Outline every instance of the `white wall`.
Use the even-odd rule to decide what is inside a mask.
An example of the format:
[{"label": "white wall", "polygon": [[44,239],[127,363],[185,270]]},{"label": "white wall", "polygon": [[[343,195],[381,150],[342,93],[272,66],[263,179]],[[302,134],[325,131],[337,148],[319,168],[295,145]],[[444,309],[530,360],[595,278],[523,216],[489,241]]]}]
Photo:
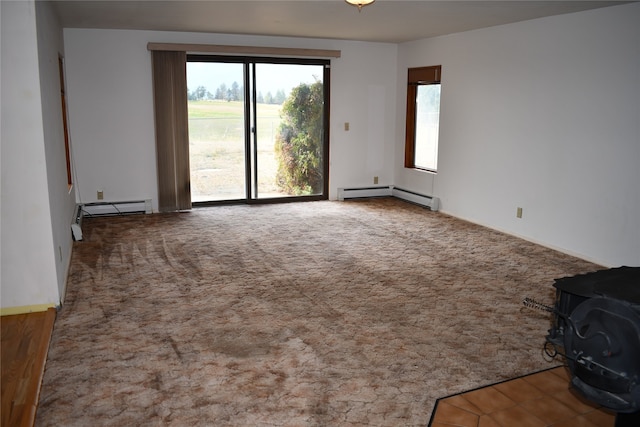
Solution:
[{"label": "white wall", "polygon": [[8,2],[4,1],[0,3],[1,13],[1,83],[2,87],[1,108],[1,259],[1,309],[28,306],[53,306],[59,303],[60,297],[57,279],[55,247],[52,231],[52,219],[45,148],[45,132],[43,126],[43,100],[40,83],[36,26],[36,7],[33,1]]},{"label": "white wall", "polygon": [[[640,267],[640,5],[636,3],[518,23],[408,43],[399,46],[396,146],[396,184],[420,192],[433,193],[440,197],[443,212],[510,233],[610,266],[627,265]],[[406,69],[412,67],[442,64],[442,84],[439,171],[435,176],[408,170],[403,167]],[[523,219],[516,219],[516,207],[523,207]]]},{"label": "white wall", "polygon": [[[342,49],[342,58],[333,61],[331,87],[331,138],[330,198],[336,200],[338,188],[373,186],[373,176],[379,176],[379,185],[392,185],[394,180],[393,172],[394,138],[396,128],[394,102],[396,98],[396,71],[395,60],[397,53],[397,46],[359,42],[340,43],[337,48]],[[345,131],[345,123],[349,123],[349,131]]]},{"label": "white wall", "polygon": [[[374,174],[380,177],[380,183],[391,184],[393,179],[393,155],[395,124],[394,100],[396,87],[395,65],[397,45],[324,40],[189,33],[109,30],[65,29],[64,33],[72,142],[78,181],[78,200],[85,203],[96,201],[96,190],[103,190],[106,201],[153,199],[153,209],[157,210],[156,166],[151,65],[147,42],[197,43],[309,48],[342,50],[342,57],[331,61],[330,197],[336,199],[338,187],[371,185]],[[344,122],[350,122],[350,131],[344,131]]]},{"label": "white wall", "polygon": [[68,186],[67,169],[60,87],[59,58],[64,58],[64,50],[62,29],[49,2],[36,2],[36,13],[42,111],[47,177],[52,229],[54,244],[53,249],[56,262],[56,273],[59,295],[64,296],[67,275],[71,256],[72,240],[70,227],[75,211],[75,193]]}]

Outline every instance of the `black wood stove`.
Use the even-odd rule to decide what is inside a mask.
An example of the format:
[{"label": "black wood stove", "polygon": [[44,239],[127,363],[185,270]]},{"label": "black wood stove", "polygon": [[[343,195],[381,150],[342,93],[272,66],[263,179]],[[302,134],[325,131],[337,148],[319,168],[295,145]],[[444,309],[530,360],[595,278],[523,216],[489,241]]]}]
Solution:
[{"label": "black wood stove", "polygon": [[552,328],[546,338],[547,343],[545,347],[547,354],[553,357],[560,355],[564,356],[572,377],[571,382],[572,387],[590,401],[616,412],[616,427],[640,426],[640,267],[620,267],[556,280],[554,286],[556,290],[556,305],[551,311],[555,314]]}]

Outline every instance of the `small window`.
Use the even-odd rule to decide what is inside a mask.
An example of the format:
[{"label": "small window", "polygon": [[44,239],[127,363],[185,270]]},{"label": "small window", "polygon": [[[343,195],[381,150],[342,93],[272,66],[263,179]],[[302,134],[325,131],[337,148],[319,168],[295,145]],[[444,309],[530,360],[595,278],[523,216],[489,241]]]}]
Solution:
[{"label": "small window", "polygon": [[441,83],[440,85],[441,65],[428,67],[410,68],[408,72],[407,103],[405,158],[405,167],[436,172],[437,168],[439,129],[440,101]]}]

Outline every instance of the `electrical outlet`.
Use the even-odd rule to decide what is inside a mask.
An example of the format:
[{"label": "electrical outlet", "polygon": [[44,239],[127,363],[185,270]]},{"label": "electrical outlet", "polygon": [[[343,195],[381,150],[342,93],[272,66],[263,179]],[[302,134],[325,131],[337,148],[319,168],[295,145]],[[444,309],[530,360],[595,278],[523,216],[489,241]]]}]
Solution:
[{"label": "electrical outlet", "polygon": [[374,184],[378,184],[379,180],[378,176],[374,176],[373,181]]},{"label": "electrical outlet", "polygon": [[97,200],[103,200],[104,198],[104,194],[103,190],[98,190],[97,193]]},{"label": "electrical outlet", "polygon": [[522,218],[523,213],[523,209],[521,207],[517,207],[516,217],[518,218]]}]

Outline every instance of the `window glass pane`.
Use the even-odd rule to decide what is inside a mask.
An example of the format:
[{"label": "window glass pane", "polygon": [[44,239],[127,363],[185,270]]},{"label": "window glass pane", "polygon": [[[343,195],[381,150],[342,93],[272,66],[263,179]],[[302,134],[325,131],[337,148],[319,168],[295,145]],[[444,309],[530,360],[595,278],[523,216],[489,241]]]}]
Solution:
[{"label": "window glass pane", "polygon": [[316,65],[262,63],[256,64],[257,112],[256,132],[257,172],[256,197],[261,198],[323,194],[323,116],[324,110],[323,77],[324,65]]},{"label": "window glass pane", "polygon": [[441,84],[431,84],[417,86],[416,107],[415,136],[415,167],[437,171],[438,138],[439,132],[440,94]]},{"label": "window glass pane", "polygon": [[244,94],[243,87],[244,65],[240,63],[202,62],[187,62],[187,73],[190,175],[191,179],[191,197],[194,202],[243,199],[246,193],[245,148]]}]

